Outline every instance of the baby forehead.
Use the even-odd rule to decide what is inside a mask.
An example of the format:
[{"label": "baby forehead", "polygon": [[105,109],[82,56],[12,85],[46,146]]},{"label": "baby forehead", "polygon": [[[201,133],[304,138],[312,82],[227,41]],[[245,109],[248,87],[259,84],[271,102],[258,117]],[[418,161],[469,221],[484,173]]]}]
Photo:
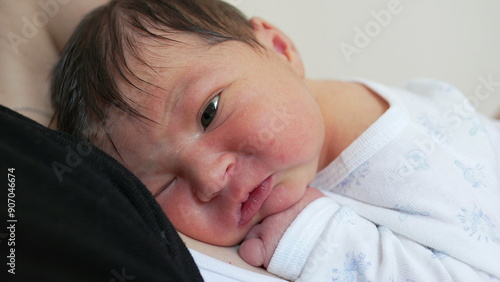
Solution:
[{"label": "baby forehead", "polygon": [[149,38],[139,44],[136,48],[125,53],[125,65],[120,67],[119,72],[123,74],[121,81],[119,86],[124,89],[132,87],[132,92],[153,92],[158,91],[183,78],[187,75],[200,71],[204,61],[211,58],[213,59],[218,54],[214,48],[210,48],[202,44],[198,41],[182,39],[185,41],[167,42]]},{"label": "baby forehead", "polygon": [[117,67],[115,79],[119,91],[136,110],[154,111],[154,109],[165,101],[174,89],[173,86],[176,82],[182,83],[181,79],[187,75],[195,65],[200,56],[199,47],[190,42],[178,41],[180,42],[166,42],[151,38],[145,38],[132,49],[125,52],[125,63]]},{"label": "baby forehead", "polygon": [[[117,71],[125,75],[116,82],[123,93],[129,93],[131,98],[136,98],[145,96],[137,94],[154,93],[168,91],[172,91],[172,85],[188,83],[190,79],[207,75],[215,71],[220,70],[222,66],[228,65],[228,57],[231,54],[238,54],[233,56],[239,58],[248,57],[243,54],[250,51],[243,48],[235,42],[226,42],[215,45],[209,45],[193,35],[194,36],[183,36],[175,41],[171,42],[154,38],[148,38],[139,44],[135,50],[128,50],[125,57],[126,65]],[[239,59],[231,59],[232,64],[238,63]],[[156,95],[150,95],[143,98],[155,98]]]}]

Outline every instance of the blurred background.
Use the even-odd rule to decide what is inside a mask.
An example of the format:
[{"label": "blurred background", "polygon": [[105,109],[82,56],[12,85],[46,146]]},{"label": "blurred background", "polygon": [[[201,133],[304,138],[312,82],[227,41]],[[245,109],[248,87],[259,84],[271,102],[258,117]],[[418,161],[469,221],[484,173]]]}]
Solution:
[{"label": "blurred background", "polygon": [[469,97],[477,109],[490,116],[500,113],[500,0],[465,1],[447,0],[372,0],[368,1],[348,0],[225,0],[242,10],[248,17],[257,16],[264,18],[284,31],[295,43],[300,52],[306,68],[307,75],[312,78],[350,78],[355,77],[375,80],[389,85],[400,86],[412,78],[427,77],[443,80],[456,86]]}]

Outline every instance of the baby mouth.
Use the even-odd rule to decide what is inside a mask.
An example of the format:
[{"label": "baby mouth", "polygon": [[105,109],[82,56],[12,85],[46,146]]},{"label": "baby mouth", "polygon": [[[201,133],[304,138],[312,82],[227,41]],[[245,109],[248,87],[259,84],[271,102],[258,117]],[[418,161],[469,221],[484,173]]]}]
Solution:
[{"label": "baby mouth", "polygon": [[261,183],[252,190],[247,196],[242,205],[240,213],[241,214],[240,218],[239,225],[240,226],[246,225],[255,216],[266,199],[272,191],[272,175],[267,178]]}]

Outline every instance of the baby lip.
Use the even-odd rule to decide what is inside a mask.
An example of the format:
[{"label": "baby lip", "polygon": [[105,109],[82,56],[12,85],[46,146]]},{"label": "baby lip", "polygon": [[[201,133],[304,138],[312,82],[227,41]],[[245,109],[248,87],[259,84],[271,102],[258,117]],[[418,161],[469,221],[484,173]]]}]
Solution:
[{"label": "baby lip", "polygon": [[243,203],[245,203],[248,199],[249,197],[251,192],[252,192],[253,192],[254,188],[252,191],[250,191],[250,193],[248,193],[245,198],[242,202]]},{"label": "baby lip", "polygon": [[272,189],[272,176],[269,176],[262,182],[248,193],[241,205],[240,214],[240,220],[239,225],[241,226],[247,224],[255,215],[259,210],[265,200],[269,195]]}]

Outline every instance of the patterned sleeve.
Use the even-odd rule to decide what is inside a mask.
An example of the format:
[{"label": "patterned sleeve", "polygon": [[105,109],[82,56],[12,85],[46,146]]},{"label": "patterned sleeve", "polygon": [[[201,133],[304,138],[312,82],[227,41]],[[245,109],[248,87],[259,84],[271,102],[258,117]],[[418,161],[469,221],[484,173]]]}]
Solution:
[{"label": "patterned sleeve", "polygon": [[397,235],[384,226],[379,226],[358,215],[349,208],[338,205],[335,200],[326,197],[317,200],[309,205],[294,221],[281,240],[267,270],[287,279],[301,281],[483,281],[498,281],[495,277],[478,270],[441,252],[424,246],[403,236]]}]

